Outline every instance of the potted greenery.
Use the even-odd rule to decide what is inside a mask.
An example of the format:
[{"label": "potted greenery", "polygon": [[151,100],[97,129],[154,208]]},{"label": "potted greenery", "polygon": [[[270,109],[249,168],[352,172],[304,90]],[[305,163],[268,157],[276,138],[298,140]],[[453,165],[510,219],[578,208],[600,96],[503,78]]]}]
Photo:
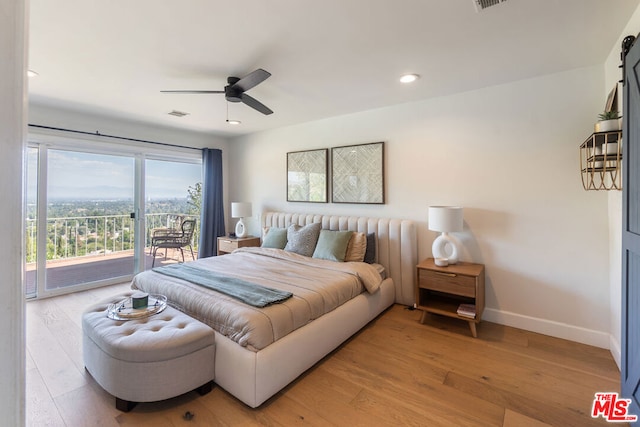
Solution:
[{"label": "potted greenery", "polygon": [[[605,111],[598,116],[599,120],[595,126],[595,132],[608,132],[619,131],[621,128],[621,118],[617,110],[613,110],[609,111]],[[608,136],[606,140],[601,147],[594,147],[594,154],[599,155],[599,154],[610,155],[619,155],[618,148],[618,141],[610,141]]]},{"label": "potted greenery", "polygon": [[595,131],[598,132],[615,131],[620,130],[619,112],[615,110],[610,111],[605,111],[598,116],[599,120],[595,126]]}]

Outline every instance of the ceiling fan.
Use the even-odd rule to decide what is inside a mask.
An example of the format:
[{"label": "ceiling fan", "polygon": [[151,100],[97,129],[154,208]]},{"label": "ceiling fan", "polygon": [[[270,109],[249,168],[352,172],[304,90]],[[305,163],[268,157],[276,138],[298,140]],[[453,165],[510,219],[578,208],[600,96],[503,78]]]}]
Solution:
[{"label": "ceiling fan", "polygon": [[228,85],[224,87],[224,90],[163,90],[162,93],[204,94],[225,94],[226,101],[233,102],[242,102],[252,108],[266,115],[273,114],[272,110],[254,98],[246,94],[245,92],[259,84],[272,75],[263,69],[258,69],[242,78],[232,77],[227,78]]}]

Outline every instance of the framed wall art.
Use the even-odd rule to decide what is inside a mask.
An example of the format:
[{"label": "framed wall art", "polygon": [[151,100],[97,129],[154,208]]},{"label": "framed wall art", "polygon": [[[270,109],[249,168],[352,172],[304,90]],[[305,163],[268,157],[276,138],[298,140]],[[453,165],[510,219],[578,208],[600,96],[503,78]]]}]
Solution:
[{"label": "framed wall art", "polygon": [[287,153],[287,201],[292,202],[307,202],[326,203],[328,200],[328,149],[318,149],[314,150],[291,152]]},{"label": "framed wall art", "polygon": [[385,204],[384,189],[384,142],[373,143],[331,148],[332,170],[332,202],[341,203]]}]

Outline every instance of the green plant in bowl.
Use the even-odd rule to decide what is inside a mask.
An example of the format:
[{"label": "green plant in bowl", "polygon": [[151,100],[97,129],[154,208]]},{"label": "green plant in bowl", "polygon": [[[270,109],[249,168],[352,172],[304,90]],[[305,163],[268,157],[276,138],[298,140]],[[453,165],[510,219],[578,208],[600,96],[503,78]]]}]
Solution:
[{"label": "green plant in bowl", "polygon": [[617,119],[620,117],[618,111],[614,110],[610,111],[603,111],[605,112],[599,114],[598,117],[600,121],[612,120]]}]

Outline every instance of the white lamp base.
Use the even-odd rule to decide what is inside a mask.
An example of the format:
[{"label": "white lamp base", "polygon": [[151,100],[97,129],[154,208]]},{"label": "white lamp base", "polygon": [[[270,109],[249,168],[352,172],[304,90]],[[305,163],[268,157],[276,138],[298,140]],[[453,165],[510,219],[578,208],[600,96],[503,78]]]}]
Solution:
[{"label": "white lamp base", "polygon": [[[437,259],[442,258],[447,259],[448,264],[456,264],[458,261],[458,252],[459,254],[458,242],[451,236],[444,232],[434,240],[432,248],[433,257]],[[447,253],[447,244],[451,250],[450,254]]]},{"label": "white lamp base", "polygon": [[236,237],[241,238],[246,237],[247,234],[245,226],[241,217],[236,225],[235,230]]}]

